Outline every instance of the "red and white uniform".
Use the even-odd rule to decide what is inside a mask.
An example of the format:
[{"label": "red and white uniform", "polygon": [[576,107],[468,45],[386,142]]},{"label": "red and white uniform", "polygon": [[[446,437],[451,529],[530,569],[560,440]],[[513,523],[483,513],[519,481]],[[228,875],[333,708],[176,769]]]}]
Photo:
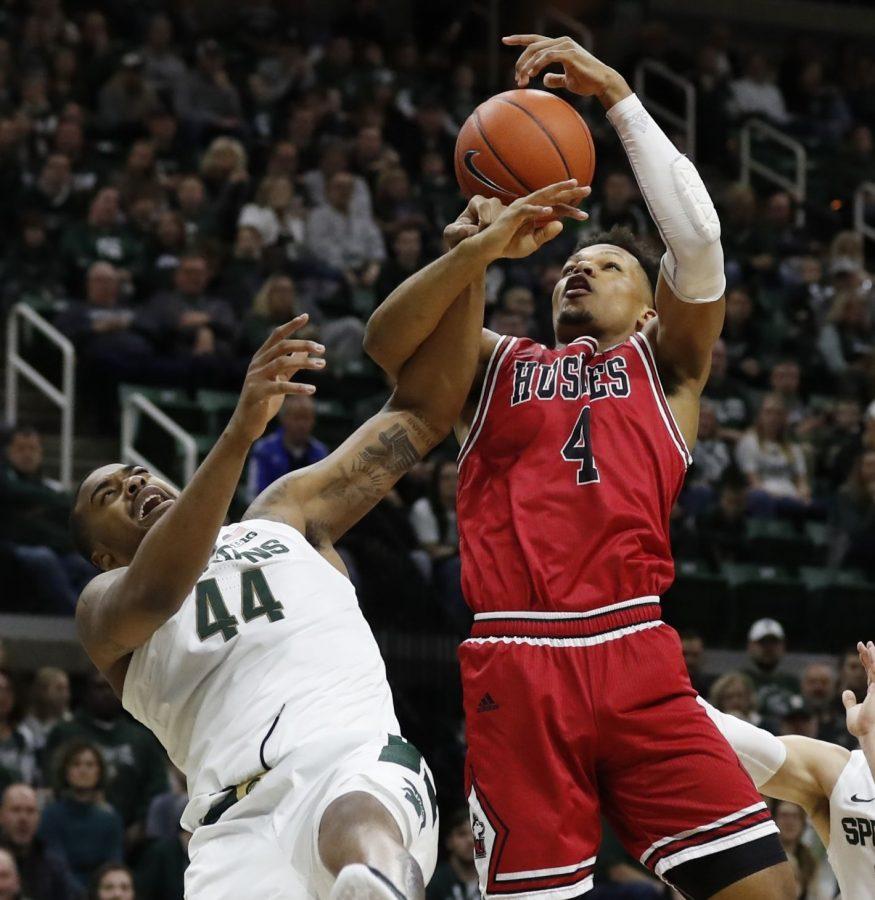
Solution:
[{"label": "red and white uniform", "polygon": [[694,698],[675,631],[660,621],[659,598],[673,580],[668,520],[691,457],[666,401],[648,340],[640,332],[618,346],[599,352],[593,338],[583,337],[558,350],[524,339],[502,337],[490,359],[472,426],[461,451],[457,505],[464,594],[476,617],[471,637],[460,648],[469,749],[467,782],[481,888],[486,896],[571,898],[588,891],[600,839],[600,815],[606,815],[629,851],[667,881],[672,867],[776,831],[760,798],[734,754]]}]

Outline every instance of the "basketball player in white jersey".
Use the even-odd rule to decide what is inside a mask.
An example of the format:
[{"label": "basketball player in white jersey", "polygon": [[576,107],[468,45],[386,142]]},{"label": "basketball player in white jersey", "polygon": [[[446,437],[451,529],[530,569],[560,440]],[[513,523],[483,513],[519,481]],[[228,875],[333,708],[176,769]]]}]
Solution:
[{"label": "basketball player in white jersey", "polygon": [[760,792],[766,796],[795,803],[805,809],[826,848],[829,860],[840,886],[843,900],[875,900],[875,729],[875,643],[857,644],[860,657],[868,676],[868,691],[863,701],[858,703],[853,691],[845,690],[842,697],[846,709],[848,730],[859,740],[861,749],[852,751],[840,746],[797,735],[778,737],[735,717],[718,711],[704,700],[698,699],[735,751]]},{"label": "basketball player in white jersey", "polygon": [[[190,799],[181,823],[193,833],[185,887],[187,900],[297,900],[329,897],[333,900],[421,900],[435,862],[439,817],[432,778],[418,751],[400,737],[384,665],[333,543],[378,502],[415,462],[450,432],[470,389],[476,367],[483,292],[462,288],[437,327],[409,358],[387,405],[325,460],[279,479],[256,499],[239,524],[223,526],[249,450],[289,394],[312,392],[312,387],[288,381],[297,370],[322,368],[322,346],[291,337],[306,321],[305,315],[276,330],[252,360],[233,418],[181,494],[141,467],[112,464],[92,472],[79,488],[70,523],[79,549],[103,571],[84,589],[76,611],[78,632],[88,654],[133,715],[153,731],[187,778]],[[528,253],[561,231],[561,223],[535,223],[579,193],[565,185],[541,191],[513,205],[487,230],[497,257],[519,251],[520,235]],[[431,265],[464,264],[460,250]]]}]

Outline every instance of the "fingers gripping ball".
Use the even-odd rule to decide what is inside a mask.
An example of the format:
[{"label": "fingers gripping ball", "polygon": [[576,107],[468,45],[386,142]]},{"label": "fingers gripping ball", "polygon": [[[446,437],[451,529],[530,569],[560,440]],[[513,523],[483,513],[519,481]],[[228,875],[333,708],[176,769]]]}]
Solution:
[{"label": "fingers gripping ball", "polygon": [[580,185],[590,185],[594,173],[595,151],[589,128],[572,106],[555,95],[540,90],[520,89],[497,94],[477,107],[461,128],[455,148],[455,172],[462,193],[469,198],[476,194],[497,198],[506,203],[546,186],[574,177]]}]

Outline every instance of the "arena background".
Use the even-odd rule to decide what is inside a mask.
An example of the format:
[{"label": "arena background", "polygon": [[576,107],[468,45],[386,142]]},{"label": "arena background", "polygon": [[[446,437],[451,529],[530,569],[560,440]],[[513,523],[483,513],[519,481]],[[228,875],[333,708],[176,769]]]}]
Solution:
[{"label": "arena background", "polygon": [[[75,641],[72,614],[79,588],[94,573],[75,556],[65,528],[71,490],[89,468],[115,459],[146,463],[181,485],[211,445],[231,410],[247,358],[273,324],[305,310],[328,351],[330,370],[318,378],[315,405],[294,404],[254,454],[234,512],[264,483],[327,452],[381,405],[388,393],[381,375],[360,351],[364,320],[398,283],[441,252],[441,231],[463,208],[451,171],[457,128],[481,100],[512,85],[513,54],[498,42],[508,32],[568,34],[622,72],[702,173],[720,211],[728,282],[726,324],[705,396],[693,467],[672,521],[678,577],[664,604],[665,618],[682,632],[695,686],[718,706],[780,733],[803,733],[852,746],[839,699],[841,689],[866,687],[852,644],[875,635],[875,262],[875,14],[871,2],[799,0],[570,0],[564,3],[241,0],[237,2],[8,0],[0,8],[0,257],[5,413],[0,499],[0,782],[33,784],[44,811],[57,799],[56,755],[76,736],[98,744],[108,766],[107,804],[122,817],[117,842],[87,838],[74,854],[76,886],[51,888],[17,848],[29,898],[78,896],[101,861],[121,854],[134,871],[140,900],[180,898],[185,846],[174,820],[184,789],[150,736],[114,707]],[[469,624],[460,589],[453,497],[455,444],[450,439],[341,542],[364,609],[383,650],[405,734],[424,751],[436,774],[445,823],[461,808],[464,747],[455,647]],[[497,331],[551,341],[549,295],[562,259],[583,229],[571,228],[532,259],[497,264],[489,272],[487,323]],[[567,96],[587,119],[596,140],[597,163],[586,231],[621,224],[653,240],[653,228],[621,149],[598,104]],[[822,848],[795,809],[781,803],[777,818],[807,898],[835,896]],[[656,897],[664,895],[607,839],[596,897]],[[458,836],[431,900],[463,896],[471,848]]]}]

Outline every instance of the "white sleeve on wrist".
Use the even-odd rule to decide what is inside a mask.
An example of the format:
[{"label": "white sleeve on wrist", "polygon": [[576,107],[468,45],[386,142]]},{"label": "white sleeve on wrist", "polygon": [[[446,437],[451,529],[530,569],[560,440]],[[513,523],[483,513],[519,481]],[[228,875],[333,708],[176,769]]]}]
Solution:
[{"label": "white sleeve on wrist", "polygon": [[736,717],[719,711],[699,696],[697,699],[738,756],[741,763],[750,776],[757,788],[768,782],[784,764],[787,754],[786,746],[777,737],[766,731]]},{"label": "white sleeve on wrist", "polygon": [[724,294],[725,282],[719,220],[712,201],[693,163],[679,152],[643,106],[636,95],[632,94],[608,109],[607,116],[621,140],[646,203],[666,247],[661,266],[663,276],[674,293],[682,300],[693,303],[714,302]]}]

